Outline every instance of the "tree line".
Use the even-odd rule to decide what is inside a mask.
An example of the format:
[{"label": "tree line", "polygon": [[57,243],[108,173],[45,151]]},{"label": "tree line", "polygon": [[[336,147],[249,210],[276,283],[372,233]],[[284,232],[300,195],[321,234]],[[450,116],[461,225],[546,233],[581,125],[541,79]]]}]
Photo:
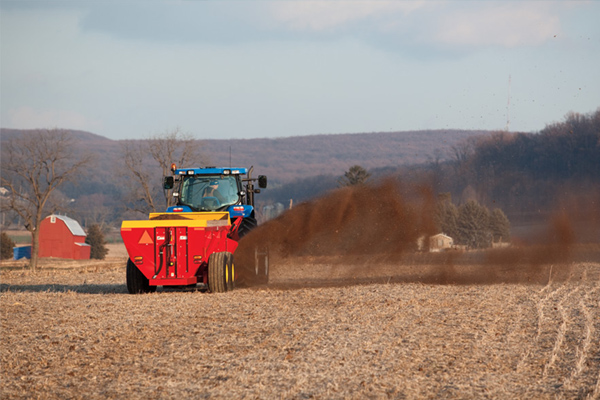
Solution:
[{"label": "tree line", "polygon": [[437,226],[441,232],[453,238],[455,244],[462,245],[472,249],[481,249],[491,247],[493,243],[506,243],[510,241],[510,222],[502,210],[496,207],[491,211],[486,207],[474,200],[470,200],[458,207],[452,202],[450,194],[442,194],[437,204],[435,212],[435,221]]}]

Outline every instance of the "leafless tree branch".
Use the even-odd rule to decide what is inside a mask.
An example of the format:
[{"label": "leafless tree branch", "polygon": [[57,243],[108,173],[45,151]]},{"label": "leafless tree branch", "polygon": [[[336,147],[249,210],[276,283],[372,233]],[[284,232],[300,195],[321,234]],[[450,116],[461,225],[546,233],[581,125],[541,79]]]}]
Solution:
[{"label": "leafless tree branch", "polygon": [[[159,177],[162,171],[162,178],[170,174],[171,163],[175,163],[179,166],[201,166],[204,159],[200,151],[202,144],[194,138],[192,134],[183,132],[178,128],[154,135],[144,141],[125,141],[122,146],[122,155],[126,169],[125,173],[132,180],[128,195],[128,208],[134,211],[142,213],[155,212],[162,208],[172,205],[172,196],[162,190],[162,181]],[[164,193],[164,198],[159,194]]]},{"label": "leafless tree branch", "polygon": [[44,129],[25,133],[18,137],[9,140],[2,146],[1,175],[1,185],[8,190],[6,197],[1,206],[2,211],[13,211],[23,219],[26,229],[32,233],[32,253],[29,266],[35,271],[37,265],[39,238],[38,228],[47,211],[48,202],[55,190],[66,182],[74,179],[80,169],[91,161],[91,156],[85,155],[79,158],[73,157],[73,137],[68,131],[60,129]]}]

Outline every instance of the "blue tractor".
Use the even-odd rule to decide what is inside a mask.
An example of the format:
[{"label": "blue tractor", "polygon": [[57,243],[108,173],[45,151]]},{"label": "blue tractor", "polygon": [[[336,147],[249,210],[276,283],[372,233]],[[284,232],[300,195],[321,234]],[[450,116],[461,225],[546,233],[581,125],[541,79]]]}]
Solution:
[{"label": "blue tractor", "polygon": [[[151,213],[148,220],[122,221],[121,234],[129,255],[127,266],[127,288],[130,293],[146,293],[155,291],[157,286],[178,287],[190,287],[200,284],[214,292],[222,292],[234,289],[236,278],[233,255],[238,246],[238,241],[257,225],[254,207],[254,195],[267,186],[267,177],[251,178],[252,168],[178,168],[172,164],[173,176],[165,177],[163,186],[165,190],[173,191],[172,195],[176,198],[176,204],[168,208],[165,213]],[[268,254],[264,254],[255,249],[254,281],[261,283],[268,283]],[[258,188],[253,187],[257,180]]]},{"label": "blue tractor", "polygon": [[[215,167],[195,168],[177,168],[174,163],[171,168],[174,176],[167,176],[164,180],[164,190],[173,190],[173,196],[176,200],[176,204],[167,208],[167,213],[206,212],[228,212],[232,222],[242,216],[237,232],[240,239],[257,226],[254,205],[254,195],[267,186],[267,176],[261,175],[256,178],[251,178],[252,168],[219,168]],[[255,189],[255,182],[259,184]]]}]

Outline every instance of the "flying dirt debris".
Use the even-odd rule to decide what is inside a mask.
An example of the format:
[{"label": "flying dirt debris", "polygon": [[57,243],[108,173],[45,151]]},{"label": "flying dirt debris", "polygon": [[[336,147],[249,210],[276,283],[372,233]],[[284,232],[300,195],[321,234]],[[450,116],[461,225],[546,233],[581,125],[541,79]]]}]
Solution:
[{"label": "flying dirt debris", "polygon": [[[542,244],[528,245],[518,243],[506,248],[472,251],[452,250],[434,254],[417,252],[417,238],[437,233],[434,220],[435,198],[433,190],[425,185],[404,185],[391,178],[377,184],[346,187],[333,191],[321,198],[304,203],[259,227],[241,241],[235,256],[240,265],[254,265],[255,249],[259,246],[268,246],[271,272],[270,287],[342,286],[350,284],[378,282],[418,282],[440,284],[488,284],[513,282],[544,283],[548,280],[551,264],[561,263],[564,267],[554,269],[552,276],[557,279],[568,274],[568,262],[575,258],[598,261],[598,244],[581,247],[574,253],[578,232],[582,230],[581,218],[562,211],[552,217],[543,236]],[[596,232],[600,238],[600,223],[594,218],[588,218],[587,232]],[[239,269],[240,274],[248,276],[243,283],[252,285],[253,270]]]},{"label": "flying dirt debris", "polygon": [[282,257],[299,256],[359,255],[372,254],[399,255],[409,250],[415,249],[417,238],[423,233],[431,234],[434,230],[432,215],[433,203],[431,192],[423,188],[409,188],[403,192],[395,180],[389,179],[377,185],[351,186],[336,190],[324,197],[302,204],[255,230],[241,244],[241,249],[251,248],[260,243],[268,244],[271,251]]},{"label": "flying dirt debris", "polygon": [[[122,221],[121,234],[129,255],[127,266],[127,289],[131,294],[153,292],[158,286],[173,287],[206,287],[212,292],[226,292],[234,289],[236,274],[233,254],[238,246],[238,240],[257,226],[254,209],[254,195],[267,186],[267,176],[260,176],[256,179],[251,178],[252,168],[177,168],[173,163],[172,168],[173,176],[165,177],[164,190],[173,190],[173,196],[177,199],[176,205],[168,208],[166,213],[153,213],[145,221]],[[264,281],[268,279],[268,271],[264,262],[261,266],[256,264],[254,281]],[[253,187],[256,180],[259,188]]]}]

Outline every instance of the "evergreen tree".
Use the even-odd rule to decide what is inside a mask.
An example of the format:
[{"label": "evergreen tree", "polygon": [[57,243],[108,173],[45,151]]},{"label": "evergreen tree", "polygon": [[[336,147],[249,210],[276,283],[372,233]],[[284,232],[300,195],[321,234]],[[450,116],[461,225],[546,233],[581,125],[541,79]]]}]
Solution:
[{"label": "evergreen tree", "polygon": [[508,242],[510,239],[510,223],[508,219],[504,213],[499,208],[495,208],[492,212],[490,216],[489,223],[489,228],[493,237],[493,241],[497,241]]},{"label": "evergreen tree", "polygon": [[359,165],[355,165],[343,174],[345,175],[341,177],[338,182],[341,187],[347,186],[358,185],[365,183],[370,176],[370,174],[364,168]]},{"label": "evergreen tree", "polygon": [[15,247],[15,242],[4,232],[2,232],[0,236],[1,238],[1,252],[0,257],[2,260],[7,259],[9,259],[13,257],[13,247]]},{"label": "evergreen tree", "polygon": [[466,245],[470,248],[483,248],[490,247],[492,239],[489,229],[489,210],[474,200],[470,200],[459,208],[458,225],[458,242]]},{"label": "evergreen tree", "polygon": [[97,224],[94,224],[89,227],[87,235],[85,242],[91,246],[91,250],[90,259],[99,259],[101,260],[105,258],[108,250],[105,246],[106,242],[105,241],[104,236],[100,228]]},{"label": "evergreen tree", "polygon": [[446,200],[438,202],[436,210],[436,222],[441,232],[451,237],[456,240],[458,237],[458,217],[459,215],[457,207],[449,200]]}]

